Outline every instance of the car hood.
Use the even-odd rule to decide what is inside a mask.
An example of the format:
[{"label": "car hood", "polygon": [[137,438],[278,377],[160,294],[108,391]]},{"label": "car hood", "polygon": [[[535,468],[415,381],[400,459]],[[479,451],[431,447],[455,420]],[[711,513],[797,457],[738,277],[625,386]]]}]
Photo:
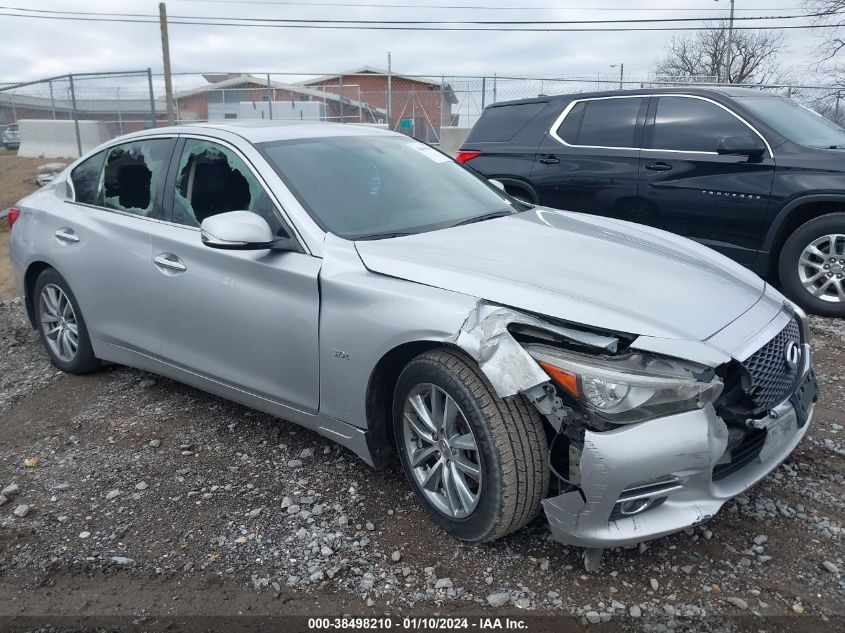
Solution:
[{"label": "car hood", "polygon": [[759,277],[709,248],[667,232],[627,222],[539,207],[512,216],[397,238],[356,242],[356,247],[365,267],[374,272],[460,293],[545,316],[614,331],[656,337],[702,341],[744,313],[762,297],[766,285]]}]

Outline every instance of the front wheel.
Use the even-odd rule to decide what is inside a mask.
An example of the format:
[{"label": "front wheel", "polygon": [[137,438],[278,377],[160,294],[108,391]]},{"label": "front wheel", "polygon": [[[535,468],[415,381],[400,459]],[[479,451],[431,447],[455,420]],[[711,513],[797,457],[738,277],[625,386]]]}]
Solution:
[{"label": "front wheel", "polygon": [[399,377],[394,399],[394,431],[403,468],[414,491],[430,518],[450,534],[467,541],[493,540],[521,528],[538,514],[541,500],[549,485],[548,449],[541,416],[519,396],[503,399],[497,396],[488,381],[472,362],[458,352],[435,350],[419,355],[407,365]]},{"label": "front wheel", "polygon": [[845,213],[833,213],[810,220],[798,228],[787,240],[781,252],[779,264],[779,276],[785,293],[805,310],[822,316],[837,317],[845,316]]}]

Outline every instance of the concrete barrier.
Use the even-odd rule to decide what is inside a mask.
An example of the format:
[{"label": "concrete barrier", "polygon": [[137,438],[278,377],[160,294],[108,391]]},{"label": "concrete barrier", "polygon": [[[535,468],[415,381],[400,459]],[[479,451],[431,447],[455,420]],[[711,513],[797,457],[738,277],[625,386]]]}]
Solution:
[{"label": "concrete barrier", "polygon": [[[18,121],[20,130],[21,142],[18,152],[18,156],[40,158],[66,158],[79,156],[75,126],[73,120],[45,120],[23,119]],[[111,138],[108,127],[105,123],[96,121],[79,121],[79,132],[83,154]]]},{"label": "concrete barrier", "polygon": [[464,142],[472,128],[449,126],[441,126],[440,131],[440,150],[452,156],[456,155],[459,148]]}]

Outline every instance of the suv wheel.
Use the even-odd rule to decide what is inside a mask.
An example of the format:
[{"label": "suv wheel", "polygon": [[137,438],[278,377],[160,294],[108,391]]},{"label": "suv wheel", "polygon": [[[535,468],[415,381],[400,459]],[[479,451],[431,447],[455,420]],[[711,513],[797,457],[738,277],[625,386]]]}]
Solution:
[{"label": "suv wheel", "polygon": [[548,450],[544,428],[540,415],[520,397],[502,399],[497,396],[488,381],[468,359],[452,351],[434,350],[420,355],[410,362],[400,375],[394,397],[394,431],[403,468],[414,491],[430,518],[450,534],[467,541],[493,540],[521,528],[538,515],[541,500],[549,485]]},{"label": "suv wheel", "polygon": [[78,304],[66,281],[53,269],[46,269],[39,276],[34,285],[32,298],[38,329],[45,347],[53,364],[58,368],[68,373],[86,373],[98,368],[101,363],[94,355],[87,329]]},{"label": "suv wheel", "polygon": [[798,228],[786,242],[781,252],[779,264],[779,277],[785,293],[806,311],[829,317],[845,316],[845,213],[833,213],[810,220]]}]

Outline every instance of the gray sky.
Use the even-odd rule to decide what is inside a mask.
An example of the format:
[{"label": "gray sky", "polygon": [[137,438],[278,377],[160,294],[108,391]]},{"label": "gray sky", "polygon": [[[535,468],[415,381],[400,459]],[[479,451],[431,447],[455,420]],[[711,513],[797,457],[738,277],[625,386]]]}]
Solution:
[{"label": "gray sky", "polygon": [[[644,76],[673,34],[669,32],[614,33],[522,33],[347,31],[246,28],[170,25],[171,55],[174,72],[225,71],[263,71],[321,73],[365,65],[385,67],[387,50],[392,52],[394,71],[435,75],[466,74],[534,75],[543,74],[616,74],[609,64],[624,62],[626,75]],[[523,0],[363,0],[368,4],[486,5],[486,10],[428,8],[391,8],[319,6],[329,1],[354,3],[350,0],[315,0],[308,6],[283,5],[272,2],[213,2],[198,0],[170,0],[167,4],[169,15],[273,18],[515,20],[547,20],[664,17],[695,17],[725,14],[729,0]],[[59,21],[0,16],[0,30],[3,34],[3,54],[0,58],[0,81],[22,80],[66,73],[152,67],[154,72],[161,72],[162,63],[158,25]],[[158,3],[151,0],[88,0],[7,0],[7,5],[35,9],[157,14]],[[818,79],[810,65],[822,31],[786,30],[788,50],[781,63],[794,68],[794,76],[805,83]],[[737,15],[766,15],[803,13],[802,0],[736,0]],[[567,8],[530,9],[554,5]],[[519,10],[491,10],[509,6]]]}]

